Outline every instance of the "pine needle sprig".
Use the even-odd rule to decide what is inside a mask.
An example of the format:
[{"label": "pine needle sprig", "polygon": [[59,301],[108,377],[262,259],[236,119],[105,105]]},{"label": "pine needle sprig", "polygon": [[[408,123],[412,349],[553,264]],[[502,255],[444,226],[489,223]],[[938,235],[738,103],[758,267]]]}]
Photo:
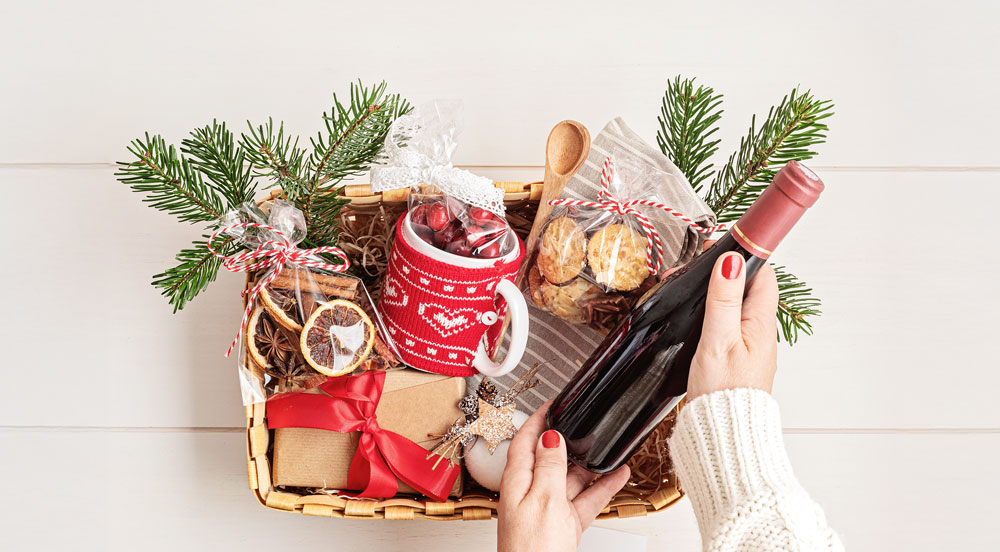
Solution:
[{"label": "pine needle sprig", "polygon": [[115,174],[119,181],[130,186],[132,190],[145,194],[144,201],[154,208],[177,216],[180,221],[194,223],[219,220],[227,210],[213,185],[205,181],[195,164],[180,154],[173,145],[167,145],[161,136],[146,133],[144,138],[133,140],[127,150],[135,157],[134,161],[117,163],[118,169]]},{"label": "pine needle sprig", "polygon": [[[148,134],[130,143],[128,150],[136,160],[118,163],[117,178],[135,191],[145,194],[144,200],[153,207],[174,214],[183,222],[203,223],[207,232],[217,229],[228,213],[252,201],[257,190],[257,177],[264,177],[282,189],[284,196],[303,212],[309,233],[302,247],[315,247],[335,244],[341,207],[348,202],[340,195],[344,179],[364,173],[378,156],[393,120],[410,109],[409,103],[396,94],[387,94],[385,82],[370,88],[359,82],[350,86],[350,102],[344,105],[334,94],[334,105],[329,113],[324,113],[325,131],[312,140],[312,148],[299,147],[299,139],[288,134],[280,122],[276,129],[273,119],[257,127],[248,122],[249,129],[237,140],[224,123],[213,120],[211,124],[195,129],[181,143],[180,150],[166,143],[161,136]],[[153,283],[177,312],[215,280],[222,262],[208,250],[207,235],[176,255],[177,264],[154,277]],[[226,255],[233,255],[241,245],[221,235],[216,242],[216,249]],[[335,264],[341,261],[331,256],[327,259]]]},{"label": "pine needle sprig", "polygon": [[804,161],[815,157],[816,153],[810,148],[825,141],[828,127],[823,120],[833,115],[833,103],[829,100],[818,100],[808,91],[800,93],[795,88],[778,106],[772,107],[760,127],[756,128],[756,117],[752,118],[748,132],[741,140],[739,150],[730,156],[728,163],[717,172],[708,190],[706,201],[716,214],[719,222],[731,222],[739,218],[773,179],[774,175],[790,160]]},{"label": "pine needle sprig", "polygon": [[321,246],[336,242],[340,210],[347,202],[339,193],[345,179],[365,173],[381,150],[392,122],[400,115],[410,111],[410,104],[397,94],[389,94],[385,82],[369,88],[360,82],[350,85],[350,101],[345,104],[334,93],[334,102],[330,111],[323,114],[326,129],[311,140],[311,151],[299,147],[298,140],[286,135],[281,124],[275,134],[273,122],[256,127],[250,126],[250,134],[243,135],[242,142],[257,173],[268,177],[282,188],[286,198],[303,212],[309,231],[306,245]]},{"label": "pine needle sprig", "polygon": [[[662,152],[680,169],[696,192],[702,192],[704,181],[713,178],[703,196],[716,215],[718,222],[732,222],[739,218],[773,179],[776,173],[790,160],[804,161],[815,157],[814,146],[824,142],[828,128],[824,120],[833,114],[833,103],[829,100],[818,100],[808,91],[801,93],[796,88],[776,106],[772,107],[758,129],[756,117],[751,120],[749,131],[741,140],[739,149],[730,156],[726,165],[714,171],[710,159],[718,151],[719,139],[712,139],[722,114],[722,97],[711,88],[677,76],[668,83],[661,105],[657,142]],[[780,330],[779,337],[793,345],[801,334],[812,335],[812,318],[819,315],[821,303],[808,285],[781,266],[775,266],[779,290],[779,303],[777,315]]]},{"label": "pine needle sprig", "polygon": [[371,162],[380,151],[392,122],[400,115],[410,111],[410,104],[398,95],[387,94],[385,81],[371,88],[365,87],[360,81],[350,87],[350,102],[345,106],[334,93],[334,103],[329,113],[323,113],[326,130],[325,134],[319,133],[313,142],[312,164],[315,168],[314,181],[338,181],[348,177],[362,174],[368,170]]},{"label": "pine needle sprig", "polygon": [[[208,250],[207,243],[209,236],[204,234],[201,241],[192,241],[192,247],[183,249],[175,256],[178,264],[159,274],[154,275],[152,285],[161,291],[161,295],[167,298],[175,313],[180,310],[196,296],[207,288],[217,277],[222,261]],[[223,255],[233,255],[238,248],[230,238],[222,236],[213,243]]]},{"label": "pine needle sprig", "polygon": [[803,281],[787,271],[786,267],[772,264],[778,281],[779,295],[779,301],[777,315],[779,326],[779,342],[782,337],[790,344],[794,344],[798,339],[800,332],[811,336],[813,332],[811,318],[820,315],[821,300],[812,295],[813,290]]},{"label": "pine needle sprig", "polygon": [[228,208],[252,201],[256,190],[256,185],[249,166],[245,161],[244,151],[236,142],[232,133],[227,129],[226,124],[213,120],[212,124],[192,130],[191,137],[181,141],[181,152],[191,158],[191,165],[209,180],[221,195]]},{"label": "pine needle sprig", "polygon": [[304,161],[306,157],[306,151],[298,146],[298,139],[285,134],[283,123],[279,123],[277,131],[275,132],[273,119],[269,118],[266,124],[255,127],[248,121],[249,133],[241,136],[242,148],[251,164],[254,175],[267,178],[276,186],[286,189],[291,189],[305,186],[307,178],[304,174]]},{"label": "pine needle sprig", "polygon": [[709,160],[717,152],[720,139],[709,140],[719,130],[717,123],[722,117],[722,95],[715,93],[713,88],[701,85],[695,86],[695,79],[682,79],[678,75],[673,81],[669,81],[661,105],[661,114],[658,118],[660,129],[657,133],[657,142],[662,152],[680,169],[696,192],[700,192],[704,181],[712,176],[713,165]]}]

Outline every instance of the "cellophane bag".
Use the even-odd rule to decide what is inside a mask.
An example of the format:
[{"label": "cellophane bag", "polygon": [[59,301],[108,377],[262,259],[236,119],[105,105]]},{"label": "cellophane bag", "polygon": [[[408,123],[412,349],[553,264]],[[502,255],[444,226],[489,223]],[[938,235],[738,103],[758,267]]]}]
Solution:
[{"label": "cellophane bag", "polygon": [[[260,402],[277,393],[305,391],[324,383],[329,378],[373,370],[389,370],[400,366],[400,361],[369,295],[361,280],[353,276],[286,261],[271,282],[259,290],[243,334],[239,359],[239,371],[244,405]],[[301,211],[285,201],[275,200],[259,208],[248,205],[228,217],[235,222],[258,222],[270,228],[241,227],[226,233],[252,251],[269,241],[281,243],[285,237],[294,247],[306,237],[306,223]],[[250,291],[270,276],[274,267],[249,273],[245,300],[251,300]],[[317,254],[306,259],[331,264],[331,259]]]},{"label": "cellophane bag", "polygon": [[408,214],[414,231],[418,237],[437,248],[459,256],[477,258],[500,258],[519,246],[517,238],[504,217],[503,191],[493,186],[490,180],[452,166],[451,157],[457,143],[461,104],[455,101],[437,100],[421,106],[395,120],[386,141],[383,161],[372,169],[372,187],[376,192],[409,187]]},{"label": "cellophane bag", "polygon": [[[536,305],[569,322],[589,325],[600,331],[607,331],[622,312],[630,309],[657,280],[660,270],[650,270],[658,263],[656,247],[650,248],[650,242],[639,217],[619,207],[637,199],[665,203],[662,192],[668,186],[687,185],[622,149],[611,152],[606,190],[597,197],[586,200],[559,200],[568,203],[554,208],[540,235],[534,260],[527,273],[527,294]],[[674,224],[670,216],[661,210],[642,205],[631,205],[649,220]]]}]

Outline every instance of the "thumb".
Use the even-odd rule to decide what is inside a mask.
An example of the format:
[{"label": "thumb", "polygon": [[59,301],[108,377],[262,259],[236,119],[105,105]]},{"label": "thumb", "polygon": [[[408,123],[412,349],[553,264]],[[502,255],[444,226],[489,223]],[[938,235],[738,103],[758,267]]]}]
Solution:
[{"label": "thumb", "polygon": [[705,315],[701,340],[699,346],[708,352],[721,356],[728,352],[734,345],[742,340],[741,324],[742,304],[745,287],[745,261],[739,253],[732,252],[724,255],[717,260],[712,273],[707,294]]},{"label": "thumb", "polygon": [[538,440],[535,453],[535,464],[532,483],[529,494],[537,493],[543,496],[565,498],[567,482],[567,456],[565,440],[559,432],[550,429],[544,432]]}]

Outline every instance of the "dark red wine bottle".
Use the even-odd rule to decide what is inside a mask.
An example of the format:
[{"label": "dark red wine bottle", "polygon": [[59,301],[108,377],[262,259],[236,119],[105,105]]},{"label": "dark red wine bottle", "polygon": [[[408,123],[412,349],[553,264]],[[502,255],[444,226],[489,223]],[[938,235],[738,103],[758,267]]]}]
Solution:
[{"label": "dark red wine bottle", "polygon": [[555,399],[547,414],[547,425],[565,435],[570,460],[592,472],[605,473],[617,469],[630,458],[650,433],[680,401],[686,391],[690,365],[701,335],[708,284],[717,259],[732,250],[744,257],[747,284],[806,210],[814,204],[824,187],[817,174],[793,160],[779,171],[772,182],[746,212],[716,244],[649,291],[618,327],[611,332]]}]

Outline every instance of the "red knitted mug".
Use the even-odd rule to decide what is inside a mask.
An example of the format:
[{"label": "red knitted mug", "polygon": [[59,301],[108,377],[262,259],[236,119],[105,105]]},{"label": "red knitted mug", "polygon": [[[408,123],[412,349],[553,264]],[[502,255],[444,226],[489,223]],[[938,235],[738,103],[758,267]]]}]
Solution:
[{"label": "red knitted mug", "polygon": [[[471,376],[477,372],[491,376],[505,375],[517,366],[524,352],[528,335],[528,314],[524,299],[514,282],[525,253],[524,243],[518,238],[518,248],[498,259],[481,259],[464,257],[443,251],[423,241],[412,231],[408,213],[399,221],[378,305],[379,311],[404,362],[417,369],[452,376]],[[506,357],[500,364],[490,360],[500,343],[503,321],[509,309],[511,317],[511,338]]]}]

